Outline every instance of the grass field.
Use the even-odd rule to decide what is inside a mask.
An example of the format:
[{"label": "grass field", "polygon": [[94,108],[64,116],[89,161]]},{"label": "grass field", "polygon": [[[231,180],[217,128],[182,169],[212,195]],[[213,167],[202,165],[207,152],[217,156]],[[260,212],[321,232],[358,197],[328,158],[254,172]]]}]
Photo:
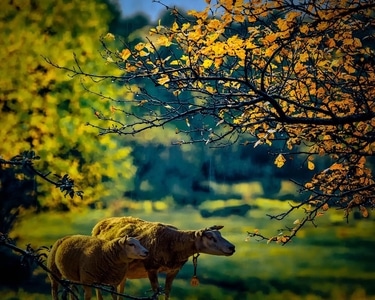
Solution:
[{"label": "grass field", "polygon": [[[278,229],[288,224],[277,221],[272,221],[264,215],[271,211],[275,213],[283,211],[286,202],[266,207],[268,201],[263,201],[263,206],[252,210],[245,216],[216,217],[207,219],[202,218],[198,210],[188,207],[172,210],[156,211],[134,210],[127,214],[150,220],[171,223],[183,229],[198,229],[213,225],[223,225],[222,234],[236,246],[236,253],[231,257],[220,257],[201,255],[198,261],[198,275],[200,282],[199,287],[190,287],[190,280],[193,273],[193,267],[191,261],[186,264],[175,280],[172,292],[172,299],[247,299],[258,300],[297,299],[316,300],[320,299],[359,300],[375,299],[375,270],[374,266],[375,232],[374,219],[351,220],[348,225],[341,217],[342,212],[329,212],[319,220],[317,229],[310,224],[301,231],[293,241],[283,246],[253,239],[246,241],[247,231],[253,231],[256,227],[263,235],[275,235]],[[94,224],[101,219],[113,215],[113,210],[85,210],[79,212],[64,214],[53,213],[36,215],[28,218],[19,224],[12,233],[19,247],[31,243],[32,247],[49,246],[59,237],[70,234],[89,234]],[[0,291],[0,299],[8,300],[27,299],[50,299],[48,277],[38,268],[32,281],[24,286],[11,289],[3,286]],[[126,293],[135,296],[149,296],[149,284],[147,279],[127,281]]]}]

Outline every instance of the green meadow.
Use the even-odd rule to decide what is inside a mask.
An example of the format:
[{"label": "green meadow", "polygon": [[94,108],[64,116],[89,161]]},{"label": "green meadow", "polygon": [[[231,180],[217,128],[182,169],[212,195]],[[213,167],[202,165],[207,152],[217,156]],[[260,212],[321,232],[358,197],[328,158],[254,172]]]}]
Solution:
[{"label": "green meadow", "polygon": [[[223,225],[222,234],[236,246],[236,253],[230,257],[219,257],[202,254],[198,260],[198,277],[201,284],[197,287],[190,286],[190,280],[193,274],[193,267],[191,259],[182,269],[174,282],[171,299],[256,299],[306,299],[310,300],[327,299],[357,300],[375,299],[375,272],[374,265],[375,233],[374,218],[344,220],[342,211],[330,210],[318,220],[316,228],[310,223],[297,234],[296,238],[284,246],[264,241],[259,241],[254,238],[247,239],[247,231],[258,229],[261,234],[268,236],[276,235],[279,229],[294,222],[292,217],[284,221],[271,220],[265,214],[283,212],[288,206],[288,202],[263,199],[258,199],[253,208],[244,216],[236,216],[203,218],[197,208],[189,207],[169,209],[160,203],[152,204],[145,202],[135,204],[126,213],[119,209],[109,208],[105,210],[84,210],[68,213],[45,213],[26,217],[16,226],[11,236],[17,240],[17,245],[22,248],[30,242],[33,248],[49,246],[59,237],[70,234],[89,234],[95,223],[103,218],[115,215],[131,215],[150,220],[171,223],[182,229],[197,229],[215,225]],[[4,287],[0,290],[0,298],[5,300],[30,299],[50,299],[48,278],[42,269],[37,268],[31,280],[23,286],[11,289]],[[143,297],[151,294],[148,279],[128,280],[125,293],[134,296]],[[236,203],[236,199],[231,201],[213,201],[201,204],[206,209]],[[303,210],[297,213],[303,216]],[[106,299],[112,299],[107,293]]]}]

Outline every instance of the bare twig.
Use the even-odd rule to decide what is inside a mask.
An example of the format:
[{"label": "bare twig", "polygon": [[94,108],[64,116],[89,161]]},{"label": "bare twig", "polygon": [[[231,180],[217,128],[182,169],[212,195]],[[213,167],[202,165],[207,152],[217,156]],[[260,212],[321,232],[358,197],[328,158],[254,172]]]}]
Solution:
[{"label": "bare twig", "polygon": [[76,195],[83,199],[83,191],[75,189],[74,180],[70,178],[68,174],[62,176],[55,174],[53,175],[59,179],[56,181],[51,179],[49,176],[51,172],[44,174],[38,170],[34,166],[34,160],[38,160],[41,158],[36,155],[34,151],[24,151],[23,153],[14,157],[10,160],[6,160],[0,157],[0,164],[6,165],[19,166],[32,173],[36,175],[49,183],[54,185],[58,188],[65,193],[65,196],[69,195],[72,199]]}]

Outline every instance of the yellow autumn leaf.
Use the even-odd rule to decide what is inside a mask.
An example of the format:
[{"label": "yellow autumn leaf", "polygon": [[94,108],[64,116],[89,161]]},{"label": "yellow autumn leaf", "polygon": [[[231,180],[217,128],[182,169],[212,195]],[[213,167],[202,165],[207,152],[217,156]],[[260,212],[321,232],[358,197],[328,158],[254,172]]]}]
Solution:
[{"label": "yellow autumn leaf", "polygon": [[131,53],[129,49],[123,49],[121,53],[120,52],[120,56],[124,61],[126,60],[130,57]]},{"label": "yellow autumn leaf", "polygon": [[353,41],[353,46],[357,48],[362,47],[362,43],[360,39],[358,38],[354,38]]},{"label": "yellow autumn leaf", "polygon": [[318,31],[322,31],[328,28],[329,24],[330,23],[324,22],[320,22],[316,28]]},{"label": "yellow autumn leaf", "polygon": [[219,58],[215,58],[214,62],[215,68],[219,68],[222,64],[223,62],[223,58],[221,57]]},{"label": "yellow autumn leaf", "polygon": [[301,12],[296,11],[292,11],[290,12],[286,15],[286,19],[288,22],[292,22],[296,20],[295,19],[301,15]]},{"label": "yellow autumn leaf", "polygon": [[211,19],[213,20],[209,20],[207,25],[207,29],[208,28],[212,30],[215,30],[221,27],[222,25],[222,23],[217,19]]},{"label": "yellow autumn leaf", "polygon": [[284,31],[288,30],[289,26],[288,28],[288,22],[286,20],[282,19],[279,19],[275,21],[276,24],[280,30],[280,31]]},{"label": "yellow autumn leaf", "polygon": [[169,47],[172,43],[169,39],[169,38],[165,36],[161,36],[157,39],[156,43],[157,45],[162,46]]},{"label": "yellow autumn leaf", "polygon": [[203,63],[203,67],[206,69],[210,67],[211,67],[212,63],[213,65],[213,60],[209,59],[205,59]]},{"label": "yellow autumn leaf", "polygon": [[205,89],[208,93],[212,94],[216,91],[215,90],[212,86],[209,86],[205,87]]},{"label": "yellow autumn leaf", "polygon": [[157,81],[159,83],[157,84],[164,85],[171,80],[169,79],[168,75],[163,74]]},{"label": "yellow autumn leaf", "polygon": [[187,30],[191,25],[190,23],[184,23],[182,26],[181,31],[183,32]]},{"label": "yellow autumn leaf", "polygon": [[331,165],[329,169],[334,170],[339,170],[343,169],[343,165],[339,163],[333,163],[335,164]]},{"label": "yellow autumn leaf", "polygon": [[344,64],[343,66],[344,68],[347,72],[348,73],[350,74],[356,72],[356,69],[351,66],[347,64]]},{"label": "yellow autumn leaf", "polygon": [[214,53],[214,54],[216,57],[220,57],[226,54],[226,50],[227,51],[224,44],[222,42],[218,42],[214,44],[213,43],[212,48],[211,48]]},{"label": "yellow autumn leaf", "polygon": [[243,15],[234,15],[233,19],[237,22],[241,22],[240,23],[245,21],[245,16]]},{"label": "yellow autumn leaf", "polygon": [[115,40],[115,36],[111,33],[107,33],[104,37],[105,39],[110,41]]},{"label": "yellow autumn leaf", "polygon": [[135,50],[140,51],[145,48],[145,43],[141,42],[136,45],[134,47]]},{"label": "yellow autumn leaf", "polygon": [[274,162],[275,165],[279,168],[280,168],[284,165],[286,161],[285,157],[281,154],[279,154],[276,158]]},{"label": "yellow autumn leaf", "polygon": [[128,64],[125,66],[125,70],[128,72],[133,72],[137,70],[138,69],[137,67],[133,65]]},{"label": "yellow autumn leaf", "polygon": [[363,217],[366,218],[369,216],[368,210],[364,206],[360,205],[360,210],[362,214]]},{"label": "yellow autumn leaf", "polygon": [[251,39],[247,39],[245,42],[246,49],[254,49],[258,47],[253,43]]},{"label": "yellow autumn leaf", "polygon": [[179,26],[175,21],[172,26],[172,31],[177,31],[179,28]]},{"label": "yellow autumn leaf", "polygon": [[307,52],[303,52],[305,53],[300,54],[300,59],[298,59],[302,62],[306,62],[309,58],[309,53]]},{"label": "yellow autumn leaf", "polygon": [[358,164],[360,166],[364,166],[364,165],[366,162],[366,158],[367,157],[363,156],[359,159]]},{"label": "yellow autumn leaf", "polygon": [[307,164],[309,170],[314,170],[315,168],[315,166],[313,162],[309,160]]},{"label": "yellow autumn leaf", "polygon": [[327,40],[326,43],[327,47],[332,48],[336,47],[336,41],[332,38],[331,38]]},{"label": "yellow autumn leaf", "polygon": [[287,236],[282,236],[280,239],[280,240],[282,243],[286,243],[289,239],[289,237]]},{"label": "yellow autumn leaf", "polygon": [[227,39],[227,43],[230,48],[237,49],[242,47],[244,42],[243,39],[238,37],[238,35],[235,35]]},{"label": "yellow autumn leaf", "polygon": [[143,50],[142,49],[139,53],[140,58],[141,57],[144,57],[149,55],[149,53]]},{"label": "yellow autumn leaf", "polygon": [[345,38],[343,41],[343,45],[347,46],[351,46],[355,43],[354,42],[353,38]]},{"label": "yellow autumn leaf", "polygon": [[331,65],[329,66],[334,67],[340,67],[342,64],[342,60],[343,59],[340,58],[332,60]]},{"label": "yellow autumn leaf", "polygon": [[264,51],[266,52],[264,53],[266,57],[271,57],[274,53],[278,47],[278,45],[276,44],[271,45],[273,46],[267,47],[268,48]]},{"label": "yellow autumn leaf", "polygon": [[306,25],[303,25],[299,28],[301,33],[306,34],[309,32],[309,28],[308,25],[304,24]]},{"label": "yellow autumn leaf", "polygon": [[265,41],[269,42],[270,43],[274,42],[278,36],[278,34],[274,33],[272,33],[264,37]]},{"label": "yellow autumn leaf", "polygon": [[180,61],[178,60],[174,60],[170,62],[170,65],[179,65],[180,63]]}]

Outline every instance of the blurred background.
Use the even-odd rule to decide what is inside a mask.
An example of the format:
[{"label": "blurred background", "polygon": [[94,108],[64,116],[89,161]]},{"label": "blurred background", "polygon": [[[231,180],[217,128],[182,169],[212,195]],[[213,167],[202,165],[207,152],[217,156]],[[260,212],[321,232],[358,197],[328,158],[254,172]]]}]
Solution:
[{"label": "blurred background", "polygon": [[[83,81],[70,77],[68,72],[54,67],[46,62],[45,57],[61,66],[73,67],[77,60],[87,73],[120,74],[120,70],[112,70],[100,54],[100,37],[110,32],[132,45],[142,40],[150,28],[160,23],[166,26],[173,24],[174,18],[162,4],[150,0],[92,1],[15,1],[4,1],[0,15],[0,59],[2,71],[0,77],[1,158],[9,159],[23,151],[33,149],[41,158],[33,163],[37,169],[58,174],[69,174],[84,193],[83,199],[66,197],[57,189],[22,169],[2,165],[0,171],[0,232],[7,233],[21,249],[29,244],[34,248],[52,245],[55,240],[67,234],[90,234],[93,226],[104,217],[130,215],[153,221],[170,223],[182,229],[198,229],[214,225],[225,225],[221,233],[237,247],[233,257],[218,257],[203,255],[199,258],[198,275],[201,283],[197,288],[189,285],[194,270],[190,260],[175,279],[172,295],[174,299],[375,299],[374,268],[375,229],[373,215],[364,220],[359,213],[353,213],[347,221],[342,210],[331,210],[321,217],[316,227],[309,223],[291,243],[284,246],[246,237],[256,229],[266,236],[276,236],[285,225],[292,227],[295,220],[304,216],[303,211],[299,211],[282,221],[271,220],[266,214],[277,215],[288,210],[291,202],[298,202],[304,198],[289,178],[297,178],[300,182],[311,175],[297,158],[287,162],[283,168],[277,168],[273,162],[272,149],[266,146],[252,147],[239,142],[229,147],[213,148],[201,144],[177,146],[170,143],[176,140],[175,127],[151,130],[133,137],[98,136],[96,130],[84,124],[94,119],[97,111],[110,109],[111,104],[86,89],[101,89],[109,96],[127,98],[127,87],[114,84],[100,87],[89,79]],[[46,273],[35,266],[21,266],[20,258],[7,248],[0,246],[0,299],[50,299],[50,288]],[[125,293],[135,296],[150,295],[148,279],[128,281]],[[166,5],[181,8],[181,12],[190,9],[200,10],[205,7],[206,1],[171,1],[161,1]],[[326,162],[324,158],[314,162],[317,168],[325,166]],[[15,270],[12,274],[5,270]]]}]

